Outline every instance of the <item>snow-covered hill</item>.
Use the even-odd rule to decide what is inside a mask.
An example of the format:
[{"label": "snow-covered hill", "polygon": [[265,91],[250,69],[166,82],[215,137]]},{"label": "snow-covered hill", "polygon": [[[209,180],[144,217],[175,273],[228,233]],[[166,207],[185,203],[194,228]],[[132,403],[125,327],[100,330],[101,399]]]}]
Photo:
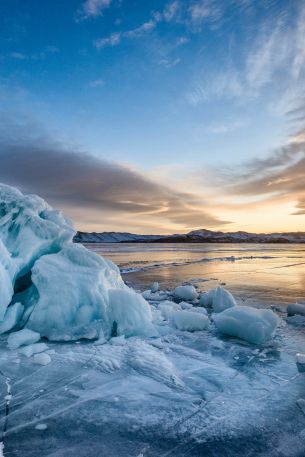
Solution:
[{"label": "snow-covered hill", "polygon": [[301,243],[305,243],[305,232],[299,232],[260,234],[244,232],[240,231],[236,232],[225,232],[200,229],[184,234],[162,235],[142,235],[123,232],[104,232],[100,233],[94,232],[90,233],[86,232],[78,232],[74,238],[74,242],[87,243],[110,243],[133,242],[199,242],[222,243]]}]

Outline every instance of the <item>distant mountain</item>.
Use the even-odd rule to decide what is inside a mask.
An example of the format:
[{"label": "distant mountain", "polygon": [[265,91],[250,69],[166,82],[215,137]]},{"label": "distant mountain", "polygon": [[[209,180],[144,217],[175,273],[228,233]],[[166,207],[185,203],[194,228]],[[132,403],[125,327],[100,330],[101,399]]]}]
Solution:
[{"label": "distant mountain", "polygon": [[258,234],[239,231],[237,232],[225,232],[200,229],[184,234],[160,235],[142,235],[125,232],[104,232],[100,233],[94,232],[77,232],[74,238],[74,242],[85,243],[121,243],[126,242],[130,243],[137,242],[155,243],[156,242],[167,243],[171,242],[192,243],[200,242],[213,243],[305,243],[305,232],[272,233],[270,234]]}]

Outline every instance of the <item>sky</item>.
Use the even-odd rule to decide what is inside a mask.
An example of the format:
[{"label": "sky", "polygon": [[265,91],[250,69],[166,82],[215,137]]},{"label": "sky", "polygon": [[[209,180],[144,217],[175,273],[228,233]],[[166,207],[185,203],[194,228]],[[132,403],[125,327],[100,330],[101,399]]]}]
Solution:
[{"label": "sky", "polygon": [[180,233],[201,228],[226,231],[242,230],[256,232],[305,231],[305,2],[301,0],[86,0],[1,0],[0,5],[0,181],[18,187],[25,192],[37,193],[72,218],[77,229],[87,231],[128,231],[136,233]]}]

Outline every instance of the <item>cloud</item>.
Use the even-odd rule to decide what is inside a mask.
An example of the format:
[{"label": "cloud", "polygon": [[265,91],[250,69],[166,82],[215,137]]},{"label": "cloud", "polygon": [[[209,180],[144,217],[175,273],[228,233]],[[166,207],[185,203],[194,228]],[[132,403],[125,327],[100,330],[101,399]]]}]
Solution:
[{"label": "cloud", "polygon": [[[305,6],[300,3],[295,6],[294,17],[286,13],[285,5],[277,5],[277,10],[267,11],[257,30],[253,31],[245,22],[244,29],[250,39],[245,42],[244,50],[241,50],[240,43],[232,41],[227,50],[227,56],[220,71],[216,63],[210,71],[206,73],[205,60],[202,66],[202,70],[198,68],[186,96],[190,104],[197,105],[208,100],[222,99],[243,101],[256,98],[261,94],[263,89],[272,85],[273,90],[280,91],[281,95],[277,100],[276,105],[283,111],[282,104],[287,105],[290,97],[298,97],[300,92],[304,90],[305,68]],[[227,8],[233,7],[243,14],[248,10],[242,9],[243,2],[229,1],[225,4],[221,1],[211,0],[195,2],[190,8],[193,23],[206,19],[219,21]],[[239,47],[239,59],[233,60],[235,45]]]},{"label": "cloud", "polygon": [[[0,181],[20,187],[24,191],[37,193],[54,205],[64,209],[68,214],[77,218],[78,225],[87,228],[94,225],[102,229],[108,225],[107,220],[112,220],[113,229],[126,229],[136,222],[138,227],[151,226],[172,227],[177,230],[183,230],[187,228],[220,226],[226,224],[206,210],[204,200],[193,194],[171,188],[152,181],[144,175],[128,167],[104,159],[100,159],[63,145],[51,139],[37,127],[4,119],[0,128]],[[35,135],[28,132],[40,132]]]},{"label": "cloud", "polygon": [[122,35],[122,33],[118,32],[113,32],[109,37],[103,38],[98,39],[94,41],[94,45],[97,49],[101,49],[108,46],[114,46],[118,45],[121,41]]},{"label": "cloud", "polygon": [[93,17],[97,17],[102,15],[104,10],[110,7],[112,0],[86,0],[82,5],[77,12],[76,16],[76,20],[78,21],[80,20],[84,20]]}]

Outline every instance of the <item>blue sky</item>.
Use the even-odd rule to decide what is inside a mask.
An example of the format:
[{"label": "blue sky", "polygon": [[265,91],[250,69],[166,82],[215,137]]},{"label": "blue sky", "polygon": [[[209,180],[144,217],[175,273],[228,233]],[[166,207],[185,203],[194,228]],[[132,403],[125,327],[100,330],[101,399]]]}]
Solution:
[{"label": "blue sky", "polygon": [[[75,157],[93,155],[103,170],[104,162],[123,168],[129,173],[130,187],[138,177],[156,186],[156,198],[151,207],[133,192],[125,198],[125,187],[112,203],[97,199],[92,188],[91,210],[82,211],[82,203],[71,205],[70,193],[77,197],[81,187],[90,177],[78,170],[61,194],[35,184],[39,179],[2,172],[1,180],[41,194],[65,210],[76,219],[77,226],[85,229],[120,229],[122,213],[126,219],[125,228],[142,232],[157,231],[183,231],[197,227],[253,230],[302,229],[305,219],[303,214],[293,215],[303,204],[303,189],[284,186],[270,190],[274,179],[286,183],[296,158],[303,161],[302,117],[290,113],[303,113],[305,50],[305,9],[303,1],[251,0],[196,0],[144,1],[139,0],[35,1],[8,0],[0,3],[0,92],[3,154],[11,149],[12,141],[19,146],[27,145],[21,154],[25,161],[30,150],[41,146],[40,157],[47,157],[48,150],[59,148],[63,163],[67,163],[66,153],[75,152]],[[147,211],[128,211],[137,198]],[[271,158],[281,162],[276,168],[270,165]],[[295,137],[297,156],[290,150]],[[251,204],[257,216],[248,215]],[[249,179],[254,182],[250,194],[248,188]],[[278,216],[270,218],[270,206]],[[284,161],[282,151],[289,148]],[[267,187],[262,191],[263,177]],[[126,208],[120,208],[121,202],[126,202]],[[97,181],[105,179],[102,173]],[[249,174],[254,168],[256,175]]]}]

